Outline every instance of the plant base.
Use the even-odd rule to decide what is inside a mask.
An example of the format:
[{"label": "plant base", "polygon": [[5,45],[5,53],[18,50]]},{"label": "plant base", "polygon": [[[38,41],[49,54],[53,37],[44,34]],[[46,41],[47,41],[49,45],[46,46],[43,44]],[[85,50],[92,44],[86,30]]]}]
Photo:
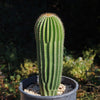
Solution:
[{"label": "plant base", "polygon": [[78,88],[78,83],[74,80],[70,78],[63,76],[62,75],[62,79],[61,83],[65,84],[72,85],[73,89],[73,90],[67,93],[65,92],[64,94],[56,96],[37,96],[29,94],[25,92],[24,91],[25,87],[26,88],[31,84],[38,84],[38,76],[35,76],[31,77],[22,81],[20,84],[19,88],[20,92],[20,97],[21,95],[20,100],[76,100],[76,92]]}]

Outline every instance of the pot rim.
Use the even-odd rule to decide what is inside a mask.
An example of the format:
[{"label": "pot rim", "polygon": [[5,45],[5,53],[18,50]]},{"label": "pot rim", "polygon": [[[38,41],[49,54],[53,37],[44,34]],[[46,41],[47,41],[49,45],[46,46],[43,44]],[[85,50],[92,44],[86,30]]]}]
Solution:
[{"label": "pot rim", "polygon": [[43,99],[47,98],[45,99],[50,98],[61,98],[62,96],[66,97],[64,96],[68,96],[74,93],[78,90],[78,82],[71,78],[64,76],[62,76],[62,78],[66,78],[72,80],[75,84],[76,85],[74,89],[73,90],[68,92],[69,93],[65,93],[61,95],[51,96],[40,96],[34,95],[24,92],[22,88],[20,87],[22,86],[19,86],[19,90],[24,94],[31,97],[32,97],[40,99],[38,98],[45,98]]}]

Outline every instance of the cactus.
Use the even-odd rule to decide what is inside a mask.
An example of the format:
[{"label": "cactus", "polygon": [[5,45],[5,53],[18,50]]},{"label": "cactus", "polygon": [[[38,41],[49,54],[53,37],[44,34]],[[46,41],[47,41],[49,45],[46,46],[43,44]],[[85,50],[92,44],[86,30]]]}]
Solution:
[{"label": "cactus", "polygon": [[35,34],[37,49],[37,58],[39,70],[39,81],[40,91],[42,96],[53,96],[57,94],[57,91],[61,81],[62,70],[63,64],[63,51],[64,35],[64,28],[62,23],[59,17],[56,15],[52,13],[45,13],[40,16],[36,22],[35,27]]}]

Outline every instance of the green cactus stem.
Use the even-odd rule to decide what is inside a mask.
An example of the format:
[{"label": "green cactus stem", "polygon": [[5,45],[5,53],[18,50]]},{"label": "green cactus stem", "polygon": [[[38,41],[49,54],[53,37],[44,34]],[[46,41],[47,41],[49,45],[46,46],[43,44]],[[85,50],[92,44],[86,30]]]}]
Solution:
[{"label": "green cactus stem", "polygon": [[62,70],[63,64],[63,52],[64,36],[64,28],[62,23],[59,17],[56,15],[52,13],[44,13],[46,14],[42,14],[38,19],[35,25],[35,33],[37,48],[37,56],[39,71],[39,81],[40,91],[42,96],[53,96],[57,94],[57,91],[61,81]]}]

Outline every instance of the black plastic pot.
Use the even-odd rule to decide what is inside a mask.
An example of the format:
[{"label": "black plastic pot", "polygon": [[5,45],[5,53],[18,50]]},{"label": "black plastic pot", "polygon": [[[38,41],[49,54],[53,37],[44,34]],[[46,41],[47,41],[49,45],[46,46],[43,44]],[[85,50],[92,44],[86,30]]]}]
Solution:
[{"label": "black plastic pot", "polygon": [[73,89],[73,90],[67,93],[61,94],[63,95],[55,96],[37,96],[29,94],[23,91],[25,88],[31,84],[38,83],[38,76],[35,76],[31,77],[22,81],[20,84],[19,88],[20,92],[20,97],[21,95],[20,100],[76,100],[76,92],[78,88],[78,83],[74,80],[68,77],[62,76],[62,80],[61,83],[66,84],[72,85]]}]

